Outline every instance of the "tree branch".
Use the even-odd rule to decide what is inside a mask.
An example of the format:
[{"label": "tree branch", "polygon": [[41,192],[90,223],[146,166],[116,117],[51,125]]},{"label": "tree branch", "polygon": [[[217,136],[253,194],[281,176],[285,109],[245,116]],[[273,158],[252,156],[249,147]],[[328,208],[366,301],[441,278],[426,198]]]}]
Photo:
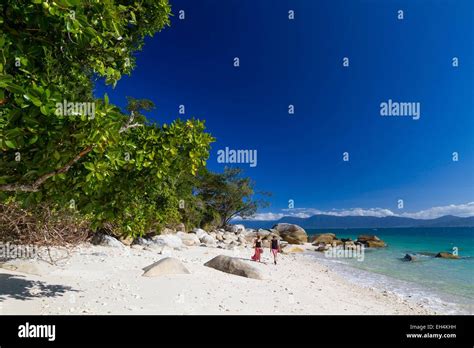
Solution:
[{"label": "tree branch", "polygon": [[[51,172],[45,174],[41,176],[32,183],[30,184],[21,184],[17,183],[13,184],[6,184],[0,185],[0,191],[6,191],[13,192],[17,191],[22,192],[35,192],[39,191],[40,186],[48,179],[59,174],[67,172],[78,161],[89,153],[94,149],[95,145],[89,145],[71,160],[62,167]],[[137,127],[143,125],[138,123],[132,123],[135,117],[133,110],[130,117],[124,125],[120,128],[119,133],[123,133],[129,129]]]},{"label": "tree branch", "polygon": [[131,111],[131,115],[125,124],[120,128],[119,133],[122,133],[128,130],[128,129],[138,127],[143,125],[139,123],[131,123],[133,122],[135,118],[135,114],[134,111]]},{"label": "tree branch", "polygon": [[67,172],[72,166],[82,158],[92,151],[95,146],[94,145],[90,145],[83,150],[71,160],[62,167],[51,172],[45,174],[41,176],[32,183],[30,184],[8,184],[0,185],[0,191],[10,191],[31,192],[35,192],[39,191],[39,187],[49,178],[59,174]]}]

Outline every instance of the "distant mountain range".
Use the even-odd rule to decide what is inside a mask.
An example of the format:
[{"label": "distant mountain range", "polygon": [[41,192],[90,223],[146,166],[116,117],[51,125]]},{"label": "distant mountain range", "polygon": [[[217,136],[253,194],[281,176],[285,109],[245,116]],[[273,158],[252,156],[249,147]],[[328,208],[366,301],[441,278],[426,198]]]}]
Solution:
[{"label": "distant mountain range", "polygon": [[303,218],[287,216],[283,217],[278,220],[270,221],[244,220],[234,222],[243,224],[249,228],[269,228],[278,223],[287,223],[296,224],[306,229],[332,229],[355,228],[423,228],[446,227],[474,227],[474,216],[470,217],[460,217],[449,215],[444,216],[434,219],[419,219],[391,216],[384,217],[362,216],[336,216],[319,214],[307,218]]}]

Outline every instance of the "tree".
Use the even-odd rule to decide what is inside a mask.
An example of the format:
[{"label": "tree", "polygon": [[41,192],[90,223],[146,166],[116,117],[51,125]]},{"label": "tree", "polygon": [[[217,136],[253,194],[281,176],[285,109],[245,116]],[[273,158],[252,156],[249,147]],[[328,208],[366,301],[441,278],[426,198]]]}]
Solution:
[{"label": "tree", "polygon": [[116,1],[64,0],[5,0],[0,5],[0,134],[0,201],[15,201],[26,207],[47,203],[76,210],[92,222],[92,226],[96,229],[112,226],[117,232],[137,236],[179,217],[178,197],[176,190],[180,176],[195,175],[205,164],[213,138],[205,132],[204,123],[195,119],[161,125],[150,123],[142,113],[153,108],[151,101],[130,98],[126,112],[110,103],[107,95],[100,99],[93,96],[94,79],[103,78],[107,84],[115,85],[123,74],[130,74],[134,66],[134,52],[142,48],[145,36],[150,36],[169,25],[170,7],[167,0]]},{"label": "tree", "polygon": [[226,168],[222,174],[211,173],[204,169],[199,178],[197,192],[198,197],[205,203],[207,209],[205,222],[209,223],[214,219],[216,215],[219,217],[219,227],[227,226],[232,218],[239,216],[243,218],[249,217],[255,214],[258,208],[262,208],[268,206],[267,202],[260,198],[256,197],[258,195],[268,195],[268,193],[261,192],[256,194],[254,191],[254,184],[250,178],[240,178],[241,168]]},{"label": "tree", "polygon": [[[125,1],[34,0],[30,1],[7,0],[0,4],[0,80],[0,148],[3,153],[0,164],[3,170],[0,177],[0,190],[16,192],[34,192],[54,177],[62,175],[91,152],[103,153],[108,145],[116,143],[126,119],[119,109],[109,104],[107,95],[101,100],[93,97],[93,78],[102,77],[109,84],[115,85],[122,75],[131,73],[134,65],[133,51],[141,49],[145,36],[151,35],[169,25],[170,8],[167,0]],[[95,111],[93,116],[80,113],[57,112],[59,107],[64,102],[75,104],[89,103],[94,106]]]}]

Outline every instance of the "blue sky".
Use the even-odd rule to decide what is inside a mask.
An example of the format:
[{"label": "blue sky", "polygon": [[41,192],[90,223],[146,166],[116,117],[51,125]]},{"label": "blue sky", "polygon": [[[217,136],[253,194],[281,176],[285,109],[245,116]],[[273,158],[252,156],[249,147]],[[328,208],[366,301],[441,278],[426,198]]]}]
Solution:
[{"label": "blue sky", "polygon": [[[208,166],[212,170],[221,172],[226,164],[217,163],[217,151],[226,147],[237,150],[257,150],[257,167],[240,164],[246,175],[254,179],[259,190],[272,192],[271,206],[260,212],[259,218],[270,218],[293,214],[303,216],[324,212],[363,215],[397,215],[431,217],[445,214],[474,215],[474,160],[474,3],[470,1],[412,0],[408,1],[276,0],[170,0],[174,15],[171,26],[146,41],[143,51],[137,53],[137,67],[131,76],[122,78],[115,89],[98,85],[95,92],[100,97],[105,91],[115,104],[124,105],[126,96],[152,99],[158,107],[147,116],[160,123],[168,123],[177,117],[206,119],[207,130],[218,140],[213,144]],[[421,112],[419,120],[408,117],[381,117],[380,103],[389,101],[419,103]],[[295,20],[288,20],[288,10],[295,10]],[[459,57],[459,67],[452,67],[452,57]],[[178,115],[179,105],[185,105],[186,115]],[[295,115],[288,115],[289,104],[295,105]],[[295,209],[287,211],[289,199],[294,200]],[[185,20],[179,20],[179,10],[185,10]],[[398,10],[404,10],[404,20],[398,20]],[[349,67],[343,67],[343,57],[349,57]],[[343,152],[349,152],[349,162],[343,162]],[[240,58],[240,67],[234,67],[234,57]],[[457,163],[452,160],[453,152],[460,154]],[[404,209],[398,209],[398,199],[403,199]]]}]

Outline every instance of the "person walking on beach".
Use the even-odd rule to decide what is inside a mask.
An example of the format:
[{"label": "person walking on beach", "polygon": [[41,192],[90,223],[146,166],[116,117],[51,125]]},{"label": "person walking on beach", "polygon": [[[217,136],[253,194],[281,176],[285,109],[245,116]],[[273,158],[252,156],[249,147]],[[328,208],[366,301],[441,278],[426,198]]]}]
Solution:
[{"label": "person walking on beach", "polygon": [[263,250],[262,247],[262,242],[259,235],[257,234],[254,245],[255,249],[255,253],[252,257],[251,259],[254,261],[262,262],[261,261],[261,254]]},{"label": "person walking on beach", "polygon": [[277,236],[273,236],[272,240],[271,241],[271,252],[273,255],[274,259],[274,263],[276,266],[277,262],[277,255],[280,249],[279,240],[275,237]]}]

